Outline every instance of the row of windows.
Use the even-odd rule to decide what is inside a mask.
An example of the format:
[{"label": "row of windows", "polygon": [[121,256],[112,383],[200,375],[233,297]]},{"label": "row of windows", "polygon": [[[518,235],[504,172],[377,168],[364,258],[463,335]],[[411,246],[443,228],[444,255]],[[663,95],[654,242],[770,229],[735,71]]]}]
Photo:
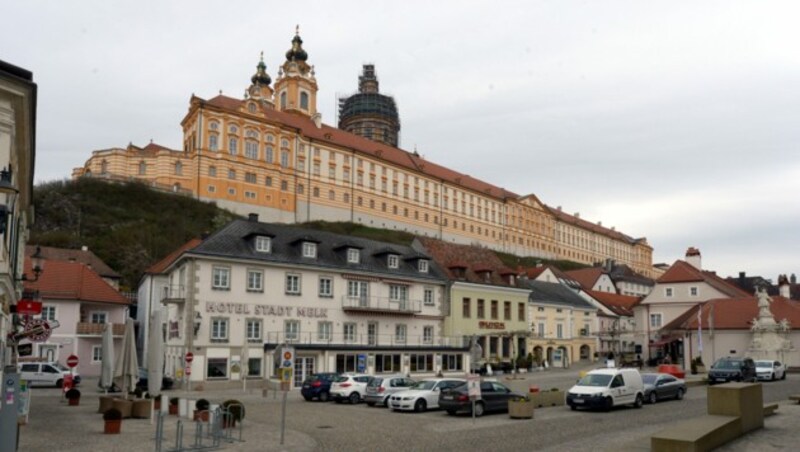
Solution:
[{"label": "row of windows", "polygon": [[[690,286],[687,291],[687,294],[692,297],[697,297],[699,294],[699,288],[696,286]],[[665,290],[665,296],[669,298],[675,296],[675,292],[674,288],[670,287],[666,287]]]},{"label": "row of windows", "polygon": [[[482,299],[476,299],[476,312],[475,319],[486,319],[486,301]],[[462,318],[472,318],[472,300],[466,297],[462,299]],[[527,321],[526,308],[527,302],[521,302],[517,304],[517,321]],[[490,319],[495,320],[499,320],[499,301],[495,300],[491,300],[490,305]],[[503,320],[512,320],[512,302],[506,300],[503,304]]]}]

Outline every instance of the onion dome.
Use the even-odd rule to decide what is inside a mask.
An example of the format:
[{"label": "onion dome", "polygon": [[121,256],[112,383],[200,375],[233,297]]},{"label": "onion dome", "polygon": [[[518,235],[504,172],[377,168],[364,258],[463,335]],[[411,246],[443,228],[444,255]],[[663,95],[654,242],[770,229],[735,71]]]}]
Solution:
[{"label": "onion dome", "polygon": [[255,85],[268,86],[271,82],[271,77],[267,74],[266,70],[267,68],[264,62],[263,56],[263,52],[261,52],[261,57],[259,62],[257,66],[257,71],[251,78],[251,82]]},{"label": "onion dome", "polygon": [[300,61],[305,62],[308,57],[307,53],[303,50],[302,45],[303,41],[299,35],[299,25],[296,28],[296,34],[292,41],[292,48],[286,52],[286,57],[287,61]]}]

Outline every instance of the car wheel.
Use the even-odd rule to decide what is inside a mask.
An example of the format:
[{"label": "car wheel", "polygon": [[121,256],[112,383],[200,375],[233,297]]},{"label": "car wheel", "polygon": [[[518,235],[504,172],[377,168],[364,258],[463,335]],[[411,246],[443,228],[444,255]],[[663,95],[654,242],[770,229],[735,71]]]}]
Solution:
[{"label": "car wheel", "polygon": [[303,396],[305,397],[303,398],[307,401],[312,401],[312,397]]},{"label": "car wheel", "polygon": [[650,393],[648,398],[649,403],[654,404],[658,401],[657,395],[654,390],[653,392]]},{"label": "car wheel", "polygon": [[684,396],[684,389],[680,388],[682,389],[678,389],[676,396],[676,400],[682,400]]},{"label": "car wheel", "polygon": [[348,399],[351,404],[358,404],[360,401],[360,397],[359,393],[355,392],[354,392],[350,394]]},{"label": "car wheel", "polygon": [[643,394],[637,394],[635,400],[634,404],[634,408],[642,408],[642,407],[644,403],[644,399],[642,395]]},{"label": "car wheel", "polygon": [[474,413],[476,417],[480,417],[484,414],[485,410],[485,407],[483,403],[479,401],[475,403],[474,409]]},{"label": "car wheel", "polygon": [[456,415],[458,411],[450,409],[445,411],[448,413],[446,414],[451,415]]},{"label": "car wheel", "polygon": [[776,375],[777,374],[773,372],[771,375],[771,381],[773,381],[777,380]]},{"label": "car wheel", "polygon": [[321,392],[319,396],[319,400],[322,402],[326,402],[329,400],[330,394],[327,392]]},{"label": "car wheel", "polygon": [[415,402],[414,407],[414,411],[417,412],[425,412],[427,408],[427,404],[425,400],[424,399],[420,399]]},{"label": "car wheel", "polygon": [[613,400],[611,397],[607,397],[605,400],[604,409],[604,411],[611,411],[614,405]]},{"label": "car wheel", "polygon": [[63,384],[63,379],[58,379],[55,384],[57,388],[62,388]]},{"label": "car wheel", "polygon": [[383,401],[383,406],[387,408],[391,408],[390,406],[390,402],[389,397],[386,397]]}]

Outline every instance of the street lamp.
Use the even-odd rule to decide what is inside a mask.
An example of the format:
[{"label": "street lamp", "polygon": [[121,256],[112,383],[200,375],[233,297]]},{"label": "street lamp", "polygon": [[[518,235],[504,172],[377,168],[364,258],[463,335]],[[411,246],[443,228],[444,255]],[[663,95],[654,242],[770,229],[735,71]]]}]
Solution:
[{"label": "street lamp", "polygon": [[41,250],[41,246],[37,246],[36,251],[30,256],[31,260],[32,271],[34,276],[32,280],[28,278],[27,274],[23,273],[19,279],[15,279],[18,281],[25,281],[34,282],[38,281],[39,277],[44,271],[44,261]]},{"label": "street lamp", "polygon": [[197,335],[201,326],[202,322],[202,317],[200,313],[201,312],[197,312],[196,311],[193,325],[194,329],[194,336],[197,337]]}]

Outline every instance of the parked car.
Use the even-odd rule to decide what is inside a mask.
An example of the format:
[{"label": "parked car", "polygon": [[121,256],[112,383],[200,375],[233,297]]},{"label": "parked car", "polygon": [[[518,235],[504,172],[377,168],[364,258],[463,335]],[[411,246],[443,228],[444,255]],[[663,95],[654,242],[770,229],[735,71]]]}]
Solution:
[{"label": "parked car", "polygon": [[[34,363],[19,363],[18,368],[20,375],[20,379],[28,381],[30,386],[54,386],[59,388],[63,386],[64,377],[71,374],[70,369],[63,365],[57,362],[36,362]],[[74,387],[82,381],[76,370],[72,372]]]},{"label": "parked car", "polygon": [[332,398],[338,403],[347,400],[352,404],[358,403],[363,400],[366,394],[366,389],[367,385],[372,378],[371,376],[364,374],[345,374],[336,378],[332,383],[329,391]]},{"label": "parked car", "polygon": [[306,401],[310,401],[316,398],[321,401],[326,403],[330,398],[330,389],[332,382],[340,375],[337,373],[316,373],[306,378],[302,383],[301,394]]},{"label": "parked car", "polygon": [[751,358],[739,358],[725,357],[718,360],[714,363],[708,373],[708,381],[709,385],[734,381],[741,382],[755,382],[757,377],[755,363]]},{"label": "parked car", "polygon": [[415,381],[402,375],[393,375],[389,376],[376,376],[367,384],[365,400],[368,406],[374,406],[378,404],[388,407],[389,397],[398,392],[408,389],[416,383]]},{"label": "parked car", "polygon": [[[475,416],[478,417],[487,412],[504,412],[508,410],[508,400],[514,398],[521,398],[525,396],[513,391],[501,383],[490,381],[484,381],[480,383],[481,394],[480,398],[475,403]],[[450,415],[454,415],[460,412],[472,413],[472,403],[468,395],[468,387],[466,382],[456,387],[442,390],[439,394],[439,407],[443,409]]]},{"label": "parked car", "polygon": [[786,378],[786,369],[784,364],[779,361],[771,360],[755,360],[757,380],[768,380],[773,381],[778,379],[782,380]]},{"label": "parked car", "polygon": [[645,373],[641,374],[645,390],[645,400],[653,404],[660,400],[674,398],[678,400],[682,399],[687,390],[685,381],[669,374],[657,373]]},{"label": "parked car", "polygon": [[450,378],[440,379],[426,379],[422,380],[407,390],[397,392],[390,397],[389,408],[393,410],[423,412],[429,409],[435,409],[439,407],[439,395],[441,391],[465,384],[466,380]]},{"label": "parked car", "polygon": [[[139,367],[139,379],[136,384],[136,388],[141,391],[148,391],[148,369]],[[163,376],[162,381],[161,390],[171,390],[174,386],[174,380],[167,376]]]},{"label": "parked car", "polygon": [[566,396],[566,402],[572,410],[583,407],[590,408],[601,408],[607,411],[616,406],[629,404],[640,409],[644,401],[644,385],[640,374],[637,369],[625,368],[618,369],[610,368],[591,370],[574,386],[570,388]]}]

